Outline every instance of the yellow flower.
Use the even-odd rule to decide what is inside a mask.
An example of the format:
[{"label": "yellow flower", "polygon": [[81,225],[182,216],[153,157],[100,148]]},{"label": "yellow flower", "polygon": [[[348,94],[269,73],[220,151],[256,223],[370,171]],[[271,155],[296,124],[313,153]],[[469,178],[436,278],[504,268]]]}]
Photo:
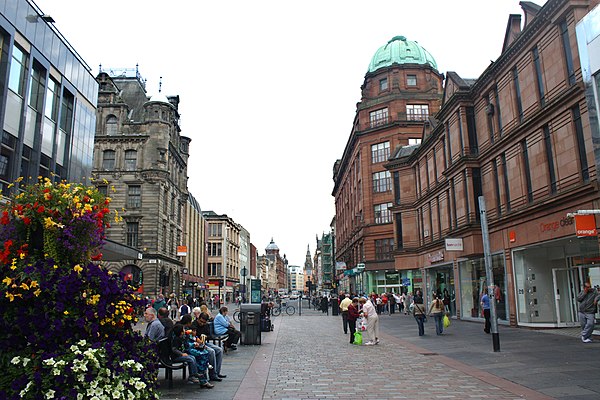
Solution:
[{"label": "yellow flower", "polygon": [[85,204],[84,206],[84,210],[88,212],[91,212],[92,210],[92,206],[89,204]]},{"label": "yellow flower", "polygon": [[14,297],[11,293],[7,292],[6,292],[5,296],[7,299],[8,297],[10,302],[14,301]]},{"label": "yellow flower", "polygon": [[32,288],[37,287],[39,287],[38,282],[35,280],[33,280],[30,284],[31,289]]},{"label": "yellow flower", "polygon": [[6,277],[1,281],[7,285],[5,286],[10,286],[12,282],[12,279],[10,277]]},{"label": "yellow flower", "polygon": [[44,199],[46,200],[50,200],[51,198],[51,194],[49,193],[45,193],[44,195]]},{"label": "yellow flower", "polygon": [[16,183],[21,182],[24,178],[21,176],[19,177],[15,180]]},{"label": "yellow flower", "polygon": [[54,269],[58,269],[58,265],[54,265],[53,267]]},{"label": "yellow flower", "polygon": [[17,268],[16,263],[16,258],[13,258],[10,269],[13,270],[15,270]]},{"label": "yellow flower", "polygon": [[69,313],[66,309],[64,312],[64,315],[69,315]]},{"label": "yellow flower", "polygon": [[79,273],[84,270],[83,269],[79,264],[78,264],[76,265],[75,265],[73,269],[78,273]]},{"label": "yellow flower", "polygon": [[20,259],[24,259],[25,257],[25,253],[20,253],[19,255]]},{"label": "yellow flower", "polygon": [[108,183],[107,179],[104,178],[102,181],[103,184],[107,185],[109,182]]},{"label": "yellow flower", "polygon": [[29,290],[29,286],[25,283],[21,283],[20,287],[25,290]]},{"label": "yellow flower", "polygon": [[41,290],[39,289],[38,289],[34,291],[34,295],[37,297],[41,294]]},{"label": "yellow flower", "polygon": [[116,192],[116,188],[113,186],[111,186],[111,190],[112,192]]}]

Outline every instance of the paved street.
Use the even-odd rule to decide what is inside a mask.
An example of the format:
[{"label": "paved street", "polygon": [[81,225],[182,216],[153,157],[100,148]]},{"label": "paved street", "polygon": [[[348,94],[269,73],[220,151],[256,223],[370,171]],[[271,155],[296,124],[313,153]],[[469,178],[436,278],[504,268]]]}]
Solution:
[{"label": "paved street", "polygon": [[600,362],[599,358],[600,342],[584,345],[573,330],[541,332],[500,326],[501,352],[493,353],[490,335],[483,333],[481,324],[454,320],[443,336],[436,337],[432,321],[426,324],[426,336],[418,338],[416,323],[412,317],[398,314],[381,316],[381,344],[377,346],[354,346],[347,343],[349,337],[343,334],[340,316],[329,316],[303,307],[302,315],[274,317],[275,331],[262,334],[262,346],[239,346],[239,350],[225,354],[222,372],[228,376],[221,382],[216,382],[213,390],[200,389],[183,381],[180,372],[175,372],[175,388],[168,391],[161,369],[162,399],[452,399],[557,399],[569,400],[600,398]]}]

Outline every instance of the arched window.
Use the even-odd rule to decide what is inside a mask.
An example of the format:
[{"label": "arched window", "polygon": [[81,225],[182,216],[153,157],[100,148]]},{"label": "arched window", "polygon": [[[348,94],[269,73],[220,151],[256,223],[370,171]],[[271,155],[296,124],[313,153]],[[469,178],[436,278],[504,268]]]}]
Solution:
[{"label": "arched window", "polygon": [[109,135],[116,135],[117,133],[117,117],[113,115],[109,115],[107,118],[106,123],[106,134]]},{"label": "arched window", "polygon": [[115,168],[115,151],[113,150],[105,150],[103,153],[102,165],[102,169],[105,170],[114,170]]},{"label": "arched window", "polygon": [[126,150],[125,153],[125,170],[128,171],[135,171],[137,167],[137,151],[135,150]]}]

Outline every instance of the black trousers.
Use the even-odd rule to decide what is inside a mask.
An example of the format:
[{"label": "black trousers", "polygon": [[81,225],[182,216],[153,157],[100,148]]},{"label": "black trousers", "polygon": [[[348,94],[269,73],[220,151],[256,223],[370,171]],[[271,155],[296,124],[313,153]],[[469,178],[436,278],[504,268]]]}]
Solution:
[{"label": "black trousers", "polygon": [[228,339],[224,342],[224,346],[227,347],[231,347],[232,344],[237,344],[241,336],[241,332],[235,329],[230,327],[228,330],[227,335],[228,333]]},{"label": "black trousers", "polygon": [[352,343],[353,343],[354,339],[354,334],[356,330],[356,320],[352,321],[349,320],[348,323],[350,334],[349,342]]},{"label": "black trousers", "polygon": [[490,313],[490,309],[483,309],[484,313],[485,323],[484,330],[486,333],[490,333],[491,329],[491,325],[490,318],[491,314]]},{"label": "black trousers", "polygon": [[345,334],[349,333],[348,332],[348,328],[347,330],[348,324],[348,311],[342,311],[341,313],[343,325],[343,329]]}]

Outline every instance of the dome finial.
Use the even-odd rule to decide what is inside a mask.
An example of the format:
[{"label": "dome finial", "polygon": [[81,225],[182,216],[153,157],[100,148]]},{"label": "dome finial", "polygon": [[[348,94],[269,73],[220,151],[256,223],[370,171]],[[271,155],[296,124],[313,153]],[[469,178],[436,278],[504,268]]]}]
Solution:
[{"label": "dome finial", "polygon": [[162,89],[162,76],[160,76],[159,79],[159,88],[158,92],[161,93]]}]

